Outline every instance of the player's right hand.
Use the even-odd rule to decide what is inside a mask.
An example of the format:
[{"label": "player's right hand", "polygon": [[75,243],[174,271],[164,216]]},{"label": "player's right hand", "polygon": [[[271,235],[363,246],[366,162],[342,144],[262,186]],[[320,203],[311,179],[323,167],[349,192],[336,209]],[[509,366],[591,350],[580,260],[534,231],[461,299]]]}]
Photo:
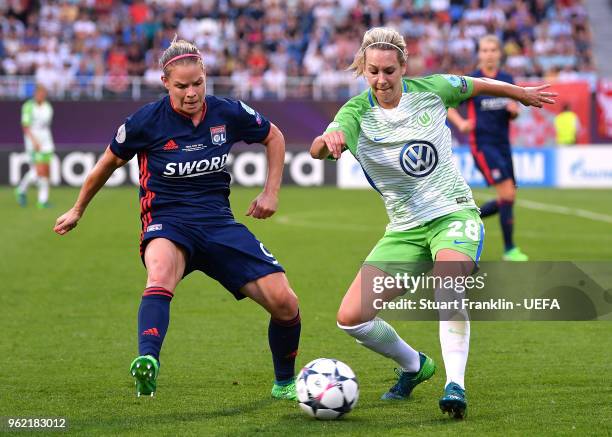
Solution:
[{"label": "player's right hand", "polygon": [[63,235],[75,228],[77,224],[81,217],[81,214],[76,211],[74,207],[64,214],[57,219],[55,224],[54,231],[55,232],[60,235]]},{"label": "player's right hand", "polygon": [[333,158],[338,159],[340,158],[344,147],[346,144],[344,133],[341,131],[334,131],[330,132],[324,133],[321,137]]}]

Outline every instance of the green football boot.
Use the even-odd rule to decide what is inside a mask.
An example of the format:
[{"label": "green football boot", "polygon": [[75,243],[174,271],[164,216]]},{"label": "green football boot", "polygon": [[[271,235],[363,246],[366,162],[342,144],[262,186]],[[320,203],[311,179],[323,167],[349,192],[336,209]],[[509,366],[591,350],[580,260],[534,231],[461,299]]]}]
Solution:
[{"label": "green football boot", "polygon": [[37,202],[37,208],[40,209],[47,209],[52,208],[52,204],[48,202]]},{"label": "green football boot", "polygon": [[420,370],[417,372],[406,372],[397,368],[395,371],[398,376],[398,382],[385,393],[381,398],[383,400],[400,400],[407,399],[413,390],[417,385],[430,379],[435,374],[435,365],[434,361],[423,353],[419,352],[420,362]]},{"label": "green football boot", "polygon": [[510,261],[521,262],[528,261],[528,256],[524,253],[517,247],[515,247],[505,252],[502,258],[505,261]]},{"label": "green football boot", "polygon": [[27,205],[27,198],[25,193],[21,192],[20,192],[18,188],[15,188],[14,193],[15,198],[18,203],[20,207],[26,207]]},{"label": "green football boot", "polygon": [[271,393],[272,397],[276,399],[297,400],[297,395],[296,391],[295,378],[293,378],[286,383],[280,383],[275,382],[272,388]]},{"label": "green football boot", "polygon": [[140,356],[133,360],[130,367],[130,374],[134,377],[135,381],[137,396],[139,397],[142,395],[153,396],[156,390],[156,380],[159,373],[159,364],[157,360],[149,354],[144,356]]},{"label": "green football boot", "polygon": [[444,396],[439,401],[439,407],[443,413],[448,413],[451,418],[462,419],[467,416],[467,401],[465,397],[465,390],[457,384],[451,381],[445,388]]}]

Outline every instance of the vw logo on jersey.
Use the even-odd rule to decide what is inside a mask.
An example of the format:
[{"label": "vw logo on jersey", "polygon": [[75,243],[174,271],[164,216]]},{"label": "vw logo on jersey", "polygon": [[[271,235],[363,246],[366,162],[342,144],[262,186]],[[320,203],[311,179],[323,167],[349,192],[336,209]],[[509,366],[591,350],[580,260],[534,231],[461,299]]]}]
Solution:
[{"label": "vw logo on jersey", "polygon": [[414,177],[423,177],[428,175],[436,168],[438,161],[438,155],[436,149],[431,142],[420,140],[414,140],[405,144],[400,153],[400,164],[405,173]]}]

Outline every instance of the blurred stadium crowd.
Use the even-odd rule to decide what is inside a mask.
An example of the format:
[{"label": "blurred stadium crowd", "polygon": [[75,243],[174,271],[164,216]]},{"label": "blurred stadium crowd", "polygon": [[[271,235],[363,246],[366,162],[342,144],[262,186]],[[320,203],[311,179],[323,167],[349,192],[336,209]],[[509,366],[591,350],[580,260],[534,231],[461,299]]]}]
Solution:
[{"label": "blurred stadium crowd", "polygon": [[158,89],[160,73],[156,60],[175,35],[195,42],[203,53],[209,76],[222,78],[235,95],[253,98],[284,97],[288,87],[295,97],[304,97],[308,84],[319,83],[324,94],[352,81],[346,69],[358,49],[363,32],[369,27],[382,25],[394,27],[405,36],[409,52],[409,75],[422,75],[435,72],[467,73],[475,68],[478,37],[493,32],[502,39],[507,69],[517,77],[534,77],[596,80],[592,48],[592,36],[583,0],[175,0],[11,0],[0,0],[0,75],[9,78],[29,77],[45,85],[53,95],[64,95],[69,88],[72,97],[88,96],[94,82],[102,84],[105,94],[125,95],[136,77],[143,88]]}]

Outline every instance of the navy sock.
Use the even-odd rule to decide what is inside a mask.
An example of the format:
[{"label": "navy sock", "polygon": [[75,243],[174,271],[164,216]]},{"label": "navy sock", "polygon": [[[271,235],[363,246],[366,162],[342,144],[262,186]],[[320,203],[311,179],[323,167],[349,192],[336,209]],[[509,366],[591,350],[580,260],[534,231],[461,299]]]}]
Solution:
[{"label": "navy sock", "polygon": [[295,374],[295,360],[298,352],[298,348],[301,329],[301,320],[299,311],[295,318],[288,321],[284,321],[271,318],[269,324],[268,335],[269,343],[272,354],[275,377],[275,382],[284,382],[293,378]]},{"label": "navy sock", "polygon": [[151,355],[159,361],[160,350],[169,325],[170,303],[173,297],[173,293],[161,287],[149,287],[144,290],[138,314],[138,331],[139,355]]},{"label": "navy sock", "polygon": [[514,248],[513,237],[513,201],[500,201],[499,203],[500,223],[502,231],[505,249],[507,251]]},{"label": "navy sock", "polygon": [[499,205],[497,200],[492,200],[485,203],[481,206],[480,207],[480,214],[481,218],[484,218],[495,214],[498,213],[499,209]]}]

